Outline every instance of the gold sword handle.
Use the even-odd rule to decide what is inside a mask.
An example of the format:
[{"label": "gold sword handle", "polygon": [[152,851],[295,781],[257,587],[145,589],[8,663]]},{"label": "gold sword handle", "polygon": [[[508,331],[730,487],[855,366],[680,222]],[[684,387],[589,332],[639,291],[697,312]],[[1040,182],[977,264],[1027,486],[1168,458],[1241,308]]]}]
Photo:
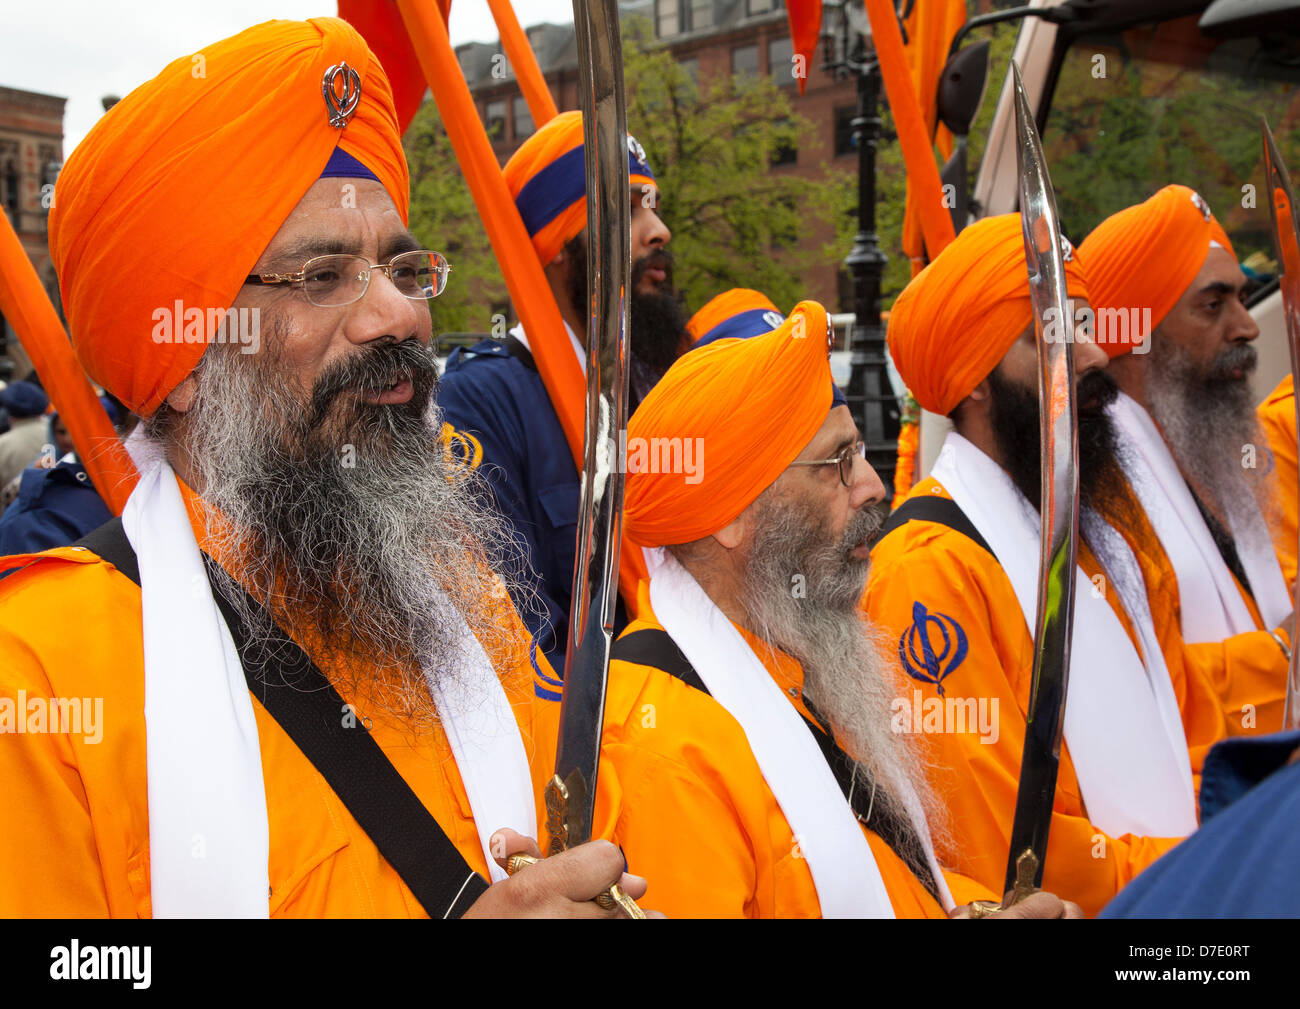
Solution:
[{"label": "gold sword handle", "polygon": [[1040,890],[1033,883],[1038,871],[1039,860],[1032,850],[1027,848],[1018,856],[1016,864],[1016,880],[1010,896],[1004,903],[995,901],[979,900],[971,902],[970,909],[972,919],[986,918],[1013,906]]},{"label": "gold sword handle", "polygon": [[[621,909],[628,918],[637,919],[645,919],[646,915],[617,882],[593,898],[596,904],[605,910]],[[534,864],[542,860],[528,854],[521,853],[508,856],[506,867],[507,874],[512,876],[524,867]]]}]

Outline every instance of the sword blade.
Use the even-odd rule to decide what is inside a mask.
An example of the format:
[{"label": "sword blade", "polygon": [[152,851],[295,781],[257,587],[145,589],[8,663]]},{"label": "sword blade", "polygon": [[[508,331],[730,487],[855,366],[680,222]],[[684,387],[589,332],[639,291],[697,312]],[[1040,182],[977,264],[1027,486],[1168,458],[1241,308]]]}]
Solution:
[{"label": "sword blade", "polygon": [[616,451],[627,423],[626,292],[630,276],[630,218],[627,135],[617,0],[573,0],[586,157],[588,276],[588,338],[586,428],[576,557],[555,774],[546,796],[552,853],[587,841],[591,838],[605,694],[617,596],[624,481]]},{"label": "sword blade", "polygon": [[[1297,222],[1294,189],[1266,119],[1261,117],[1264,153],[1266,190],[1273,229],[1274,246],[1281,274],[1280,287],[1294,385],[1300,377],[1300,226]],[[1300,727],[1300,648],[1296,648],[1294,629],[1283,717],[1283,730]],[[1300,606],[1300,578],[1293,590],[1293,607]],[[1297,425],[1300,429],[1300,398],[1296,398]],[[1300,493],[1300,486],[1291,490]]]},{"label": "sword blade", "polygon": [[1041,429],[1040,560],[1033,669],[1026,732],[1008,863],[1006,890],[1025,882],[1020,864],[1028,852],[1035,860],[1033,886],[1041,885],[1058,770],[1068,678],[1073,619],[1078,518],[1078,458],[1073,351],[1073,315],[1067,294],[1063,249],[1055,198],[1041,144],[1018,68],[1013,62],[1021,205],[1030,289],[1037,335]]}]

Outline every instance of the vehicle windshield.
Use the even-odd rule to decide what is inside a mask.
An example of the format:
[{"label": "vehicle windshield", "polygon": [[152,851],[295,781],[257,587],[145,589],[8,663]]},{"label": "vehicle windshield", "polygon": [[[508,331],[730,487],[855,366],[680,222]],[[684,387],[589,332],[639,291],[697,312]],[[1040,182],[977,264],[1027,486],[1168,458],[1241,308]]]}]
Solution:
[{"label": "vehicle windshield", "polygon": [[1062,58],[1043,138],[1065,232],[1080,241],[1107,215],[1144,200],[1165,184],[1180,182],[1200,192],[1232,239],[1240,262],[1261,277],[1274,273],[1270,217],[1264,186],[1260,115],[1266,116],[1295,183],[1300,177],[1300,38],[1215,40],[1201,33],[1193,16],[1119,32],[1093,34],[1075,38]]}]

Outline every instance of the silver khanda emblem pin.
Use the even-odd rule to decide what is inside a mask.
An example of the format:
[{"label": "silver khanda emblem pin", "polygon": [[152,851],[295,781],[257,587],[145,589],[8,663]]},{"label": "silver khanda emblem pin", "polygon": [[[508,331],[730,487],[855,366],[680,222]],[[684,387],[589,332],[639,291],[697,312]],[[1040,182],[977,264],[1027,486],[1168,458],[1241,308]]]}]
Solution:
[{"label": "silver khanda emblem pin", "polygon": [[1193,204],[1202,215],[1204,220],[1209,221],[1212,215],[1209,205],[1199,193],[1193,192],[1191,195],[1191,200]]},{"label": "silver khanda emblem pin", "polygon": [[359,104],[362,88],[360,75],[344,61],[327,69],[322,79],[322,92],[328,111],[330,125],[338,129],[343,129]]}]

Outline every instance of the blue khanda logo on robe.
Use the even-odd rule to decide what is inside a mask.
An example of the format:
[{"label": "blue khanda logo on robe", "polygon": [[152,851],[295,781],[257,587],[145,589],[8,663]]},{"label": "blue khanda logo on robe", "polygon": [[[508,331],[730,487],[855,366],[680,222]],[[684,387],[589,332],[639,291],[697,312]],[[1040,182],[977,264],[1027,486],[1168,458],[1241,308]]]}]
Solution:
[{"label": "blue khanda logo on robe", "polygon": [[[968,646],[967,637],[961,626],[952,618],[944,614],[929,612],[924,604],[917,602],[913,604],[913,623],[900,637],[898,649],[900,659],[907,674],[914,679],[935,684],[939,696],[944,696],[943,680],[959,667],[966,657]],[[941,647],[936,652],[936,646],[942,641]]]}]

